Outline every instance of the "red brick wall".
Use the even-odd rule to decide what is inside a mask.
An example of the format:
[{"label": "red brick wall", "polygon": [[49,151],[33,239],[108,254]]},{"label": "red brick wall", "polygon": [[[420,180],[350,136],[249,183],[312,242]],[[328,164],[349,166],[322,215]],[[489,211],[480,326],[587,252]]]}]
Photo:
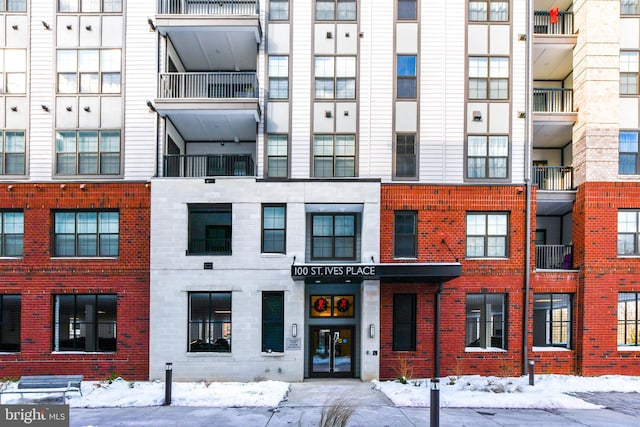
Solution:
[{"label": "red brick wall", "polygon": [[[20,259],[0,259],[0,294],[21,294],[21,352],[0,355],[0,377],[16,376],[30,374],[56,374],[72,373],[85,375],[85,379],[103,379],[114,372],[128,379],[147,379],[149,352],[148,337],[149,319],[150,189],[146,183],[89,183],[80,188],[80,183],[0,184],[0,209],[22,209],[24,213],[24,256]],[[53,352],[53,295],[66,293],[117,294],[117,351],[113,353],[77,353]],[[119,255],[116,259],[84,258],[52,258],[53,212],[58,209],[117,209],[119,213]]]},{"label": "red brick wall", "polygon": [[[526,223],[524,186],[464,186],[396,185],[382,185],[381,210],[381,263],[399,262],[393,259],[393,234],[394,210],[418,210],[418,260],[413,262],[430,263],[453,262],[458,258],[462,264],[462,276],[444,283],[441,295],[441,356],[440,375],[474,374],[493,375],[519,375],[522,371],[522,338],[525,258],[525,243]],[[434,329],[435,297],[439,284],[430,282],[405,284],[382,282],[381,287],[381,345],[380,378],[396,378],[405,357],[412,361],[413,377],[431,377],[434,373]],[[507,313],[506,326],[507,352],[465,352],[466,294],[483,292],[507,294]],[[503,260],[465,259],[466,243],[466,214],[470,211],[494,211],[509,212],[509,257]],[[417,315],[417,348],[415,352],[396,352],[392,351],[393,293],[409,292],[418,294]]]}]

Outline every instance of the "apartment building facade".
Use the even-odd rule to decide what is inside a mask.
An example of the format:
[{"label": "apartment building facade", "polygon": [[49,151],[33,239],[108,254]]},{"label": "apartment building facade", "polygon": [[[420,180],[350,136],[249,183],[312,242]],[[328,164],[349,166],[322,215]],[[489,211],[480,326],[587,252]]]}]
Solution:
[{"label": "apartment building facade", "polygon": [[463,374],[518,375],[534,360],[537,373],[640,374],[639,314],[640,176],[638,159],[640,15],[637,1],[528,1],[320,0],[301,2],[282,0],[108,0],[4,1],[2,5],[3,105],[0,185],[1,367],[3,374],[75,372],[98,378],[116,372],[127,377],[160,379],[169,363],[177,380],[302,380],[306,378],[393,378],[404,373],[417,377]]}]

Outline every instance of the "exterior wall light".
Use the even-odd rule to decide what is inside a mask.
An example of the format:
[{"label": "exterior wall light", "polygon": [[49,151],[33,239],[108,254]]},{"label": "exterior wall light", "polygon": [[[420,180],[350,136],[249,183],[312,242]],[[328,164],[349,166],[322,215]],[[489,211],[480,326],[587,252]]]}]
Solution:
[{"label": "exterior wall light", "polygon": [[294,322],[291,326],[291,334],[293,338],[297,337],[297,324],[295,323]]},{"label": "exterior wall light", "polygon": [[375,338],[375,326],[374,324],[370,324],[369,327],[369,337],[371,338]]}]

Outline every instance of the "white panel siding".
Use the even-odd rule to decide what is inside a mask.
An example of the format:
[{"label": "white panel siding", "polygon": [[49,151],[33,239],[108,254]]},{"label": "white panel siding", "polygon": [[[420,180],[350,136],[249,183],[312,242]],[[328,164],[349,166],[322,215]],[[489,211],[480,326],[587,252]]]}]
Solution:
[{"label": "white panel siding", "polygon": [[468,33],[467,38],[468,45],[467,47],[467,51],[469,55],[486,55],[488,52],[489,43],[488,32],[488,25],[469,25],[467,29]]},{"label": "white panel siding", "polygon": [[154,175],[156,144],[156,115],[150,111],[145,102],[154,99],[156,91],[157,67],[157,41],[158,33],[149,31],[149,25],[141,25],[155,14],[156,2],[151,0],[126,1],[126,32],[125,61],[126,69],[123,88],[125,96],[124,157],[124,171],[126,179],[147,179]]},{"label": "white panel siding", "polygon": [[267,47],[269,54],[280,54],[282,55],[289,54],[290,50],[290,38],[289,34],[290,28],[290,24],[279,24],[273,23],[268,25],[268,31],[266,38]]},{"label": "white panel siding", "polygon": [[[490,47],[490,55],[509,55],[510,51],[510,26],[504,25],[492,25],[490,28],[490,39],[489,43]],[[521,45],[525,45],[522,42]]]},{"label": "white panel siding", "polygon": [[509,103],[489,103],[489,113],[488,117],[489,123],[489,133],[509,134],[511,119],[510,111],[510,107]]},{"label": "white panel siding", "polygon": [[620,98],[620,118],[619,120],[621,129],[637,129],[640,125],[638,119],[638,97],[629,98],[631,97]]},{"label": "white panel siding", "polygon": [[[518,34],[527,34],[526,19],[526,2],[512,2],[513,18],[513,22],[510,35],[512,49],[511,62],[511,131],[511,182],[515,184],[524,183],[526,170],[525,165],[526,156],[525,151],[527,147],[525,139],[525,130],[527,123],[526,119],[518,117],[518,112],[525,112],[525,104],[527,97],[525,79],[527,76],[526,70],[527,66],[526,61],[526,56],[527,42],[519,40]],[[532,142],[533,135],[529,135],[529,138]],[[531,164],[531,159],[529,158],[527,163]]]},{"label": "white panel siding", "polygon": [[418,34],[418,25],[414,23],[398,23],[396,27],[396,54],[418,54],[418,43],[419,39]]},{"label": "white panel siding", "polygon": [[289,103],[285,102],[270,102],[267,106],[266,122],[267,133],[288,133],[289,125]]}]

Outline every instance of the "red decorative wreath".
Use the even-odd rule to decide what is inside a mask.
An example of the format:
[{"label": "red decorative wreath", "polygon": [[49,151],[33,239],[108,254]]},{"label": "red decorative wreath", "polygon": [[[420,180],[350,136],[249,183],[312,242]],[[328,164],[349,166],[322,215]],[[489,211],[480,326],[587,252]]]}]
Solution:
[{"label": "red decorative wreath", "polygon": [[336,306],[337,310],[343,313],[348,311],[351,307],[352,305],[350,301],[346,298],[342,297],[344,298],[341,298],[337,301]]},{"label": "red decorative wreath", "polygon": [[314,309],[319,312],[323,312],[327,310],[329,307],[329,303],[327,299],[325,298],[318,298],[314,303]]}]

